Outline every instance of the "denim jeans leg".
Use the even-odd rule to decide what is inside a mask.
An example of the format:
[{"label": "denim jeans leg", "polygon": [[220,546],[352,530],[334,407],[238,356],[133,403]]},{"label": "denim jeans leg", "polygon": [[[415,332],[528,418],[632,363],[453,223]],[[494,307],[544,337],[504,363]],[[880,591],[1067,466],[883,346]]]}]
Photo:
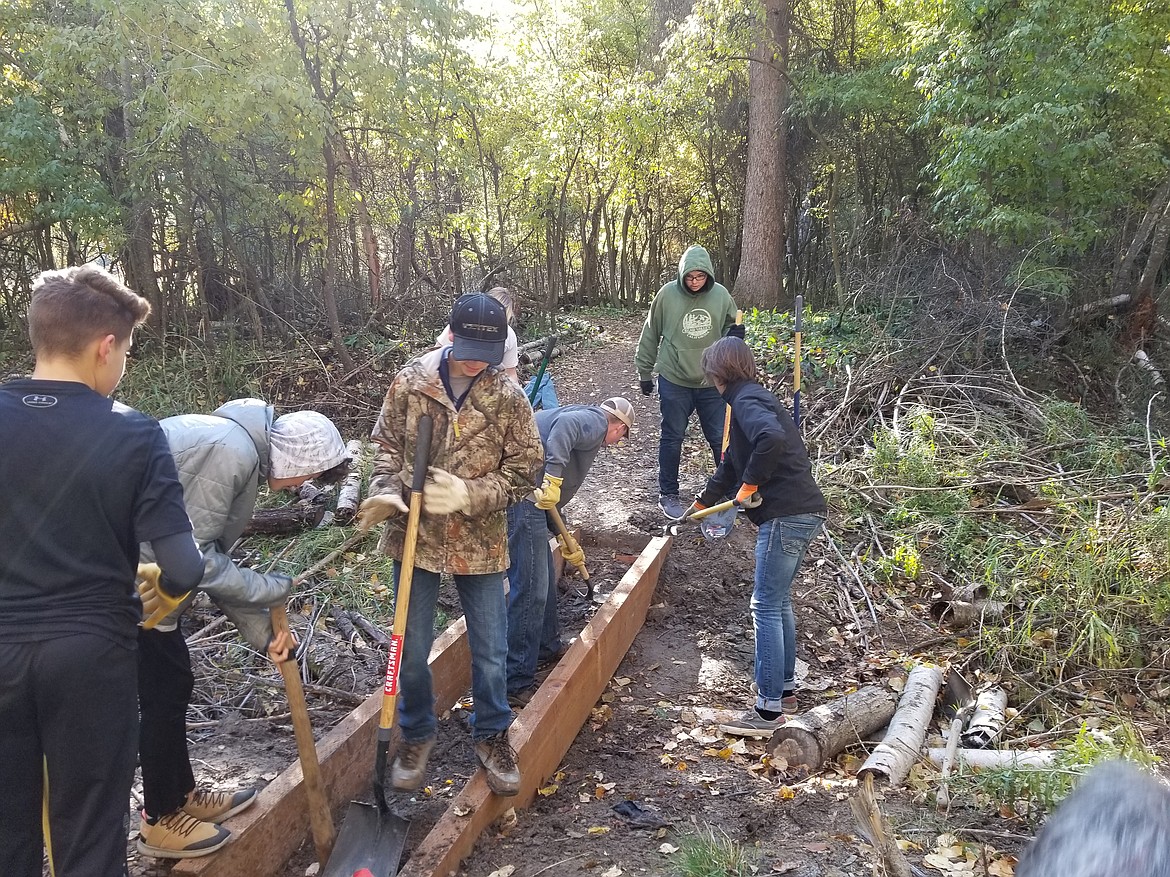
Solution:
[{"label": "denim jeans leg", "polygon": [[791,586],[811,540],[815,537],[822,523],[821,517],[813,515],[798,515],[769,520],[760,526],[756,549],[755,583],[751,603],[756,644],[755,677],[758,692],[756,708],[779,712],[784,692],[793,690],[795,682],[796,641],[795,618],[791,600]]},{"label": "denim jeans leg", "polygon": [[553,562],[553,555],[548,546],[548,532],[544,541],[548,588],[540,642],[539,657],[543,659],[555,654],[561,649],[561,635],[558,612],[558,596],[557,577]]},{"label": "denim jeans leg", "polygon": [[[399,679],[398,720],[403,739],[414,743],[434,736],[437,725],[434,709],[432,678],[428,661],[434,637],[435,611],[440,580],[439,573],[414,567],[405,634],[402,650]],[[401,562],[394,561],[393,572],[396,596],[401,570]]]},{"label": "denim jeans leg", "polygon": [[492,737],[508,728],[514,718],[507,700],[507,608],[501,572],[479,575],[456,575],[454,579],[467,624],[467,633],[471,656],[472,691],[474,706],[471,721],[473,739],[477,741]]},{"label": "denim jeans leg", "polygon": [[679,495],[679,472],[683,439],[690,416],[694,409],[694,402],[691,389],[674,384],[660,375],[658,383],[662,420],[659,447],[659,490],[661,495]]},{"label": "denim jeans leg", "polygon": [[704,387],[693,391],[695,406],[703,433],[712,451],[715,465],[718,466],[722,453],[723,432],[726,419],[727,404],[714,387]]},{"label": "denim jeans leg", "polygon": [[511,506],[507,511],[510,566],[508,570],[509,590],[507,601],[507,692],[518,692],[533,685],[545,616],[545,609],[548,590],[548,538],[545,512],[535,507],[534,503],[525,500]]}]

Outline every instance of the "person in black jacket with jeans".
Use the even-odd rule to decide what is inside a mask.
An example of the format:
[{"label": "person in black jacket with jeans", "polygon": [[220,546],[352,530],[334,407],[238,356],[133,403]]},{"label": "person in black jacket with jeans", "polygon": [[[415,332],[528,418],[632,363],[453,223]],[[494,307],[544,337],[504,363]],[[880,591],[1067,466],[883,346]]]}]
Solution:
[{"label": "person in black jacket with jeans", "polygon": [[689,511],[705,508],[733,495],[744,507],[747,518],[759,527],[756,548],[756,564],[751,608],[755,635],[755,708],[721,727],[722,732],[738,736],[767,737],[784,722],[784,713],[796,713],[795,679],[796,645],[795,617],[791,601],[791,586],[811,540],[817,535],[827,515],[826,501],[812,477],[810,461],[795,424],[776,396],[756,382],[756,366],[750,347],[740,338],[724,337],[703,352],[702,367],[707,380],[714,385],[731,408],[731,428],[728,448],[721,463]]}]

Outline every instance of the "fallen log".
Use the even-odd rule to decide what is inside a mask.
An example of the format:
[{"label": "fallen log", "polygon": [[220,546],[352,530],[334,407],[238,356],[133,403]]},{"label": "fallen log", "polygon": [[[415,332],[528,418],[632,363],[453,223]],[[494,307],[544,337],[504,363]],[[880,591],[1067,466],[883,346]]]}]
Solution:
[{"label": "fallen log", "polygon": [[[519,354],[519,363],[531,365],[539,362],[543,355],[543,349],[533,349]],[[550,355],[550,361],[565,354],[570,347],[566,344],[558,344],[553,349]]]},{"label": "fallen log", "polygon": [[834,757],[849,746],[862,741],[866,735],[886,725],[894,714],[897,699],[896,692],[881,686],[866,686],[850,694],[822,704],[788,721],[773,733],[766,746],[770,754],[784,758],[789,767],[817,771],[825,761]]},{"label": "fallen log", "polygon": [[317,504],[302,505],[298,504],[281,508],[256,510],[243,532],[242,536],[259,535],[275,536],[295,534],[316,527],[325,516],[325,505]]},{"label": "fallen log", "polygon": [[865,761],[858,773],[859,779],[871,774],[884,779],[896,786],[905,780],[922,747],[934,711],[935,703],[943,678],[942,670],[934,666],[918,664],[910,672],[886,736]]},{"label": "fallen log", "polygon": [[931,604],[930,614],[936,622],[956,630],[960,630],[981,623],[984,618],[1001,618],[1007,604],[999,601],[970,602],[963,600],[938,600]]},{"label": "fallen log", "polygon": [[[993,750],[960,748],[957,752],[957,759],[960,764],[972,770],[995,768],[1040,768],[1052,766],[1060,753],[1054,750]],[[926,750],[927,760],[936,767],[940,767],[946,755],[946,749],[941,747],[937,748],[932,747]]]},{"label": "fallen log", "polygon": [[355,439],[347,443],[346,452],[353,462],[351,470],[344,480],[339,490],[334,516],[334,522],[341,525],[349,524],[356,514],[360,501],[362,475],[361,462],[363,443]]},{"label": "fallen log", "polygon": [[361,647],[366,645],[359,635],[347,612],[336,605],[332,607],[331,613],[339,632],[344,640],[350,645],[356,647]]},{"label": "fallen log", "polygon": [[375,641],[380,647],[388,647],[390,643],[389,637],[368,619],[362,615],[356,612],[350,612],[349,615],[358,628],[369,637]]},{"label": "fallen log", "polygon": [[1000,688],[991,688],[983,690],[978,696],[971,720],[961,737],[963,745],[975,748],[986,748],[999,734],[1005,723],[1005,716],[1008,699],[1006,691]]}]

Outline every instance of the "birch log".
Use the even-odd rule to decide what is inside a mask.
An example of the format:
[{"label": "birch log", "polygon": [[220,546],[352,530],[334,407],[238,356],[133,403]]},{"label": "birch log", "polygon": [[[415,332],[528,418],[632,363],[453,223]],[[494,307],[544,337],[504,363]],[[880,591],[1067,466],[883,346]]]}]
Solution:
[{"label": "birch log", "polygon": [[335,524],[344,525],[353,520],[360,502],[362,472],[360,463],[362,455],[362,441],[354,439],[347,443],[346,452],[353,462],[351,470],[343,482],[338,495],[334,518]]},{"label": "birch log", "polygon": [[1005,723],[1005,715],[1008,699],[1006,691],[1000,688],[990,688],[983,691],[978,695],[974,712],[965,732],[962,736],[962,743],[968,747],[985,748],[998,736]]},{"label": "birch log", "polygon": [[303,505],[298,504],[286,507],[256,510],[241,535],[267,535],[271,536],[295,534],[313,528],[323,519],[326,510],[324,506],[319,504]]},{"label": "birch log", "polygon": [[848,747],[861,741],[869,734],[887,724],[893,715],[897,698],[895,692],[880,686],[866,686],[848,695],[822,704],[788,721],[774,732],[767,745],[770,754],[784,758],[791,768],[801,768],[813,771]]},{"label": "birch log", "polygon": [[[1053,750],[993,750],[960,748],[957,752],[957,762],[970,769],[1003,768],[1040,768],[1052,766],[1059,752]],[[929,762],[940,767],[946,756],[946,748],[928,748],[926,755]]]},{"label": "birch log", "polygon": [[885,737],[869,756],[859,771],[859,778],[872,775],[886,779],[893,785],[899,785],[905,780],[921,749],[934,711],[935,703],[943,678],[942,671],[937,667],[919,664],[914,667],[907,678],[898,706]]}]

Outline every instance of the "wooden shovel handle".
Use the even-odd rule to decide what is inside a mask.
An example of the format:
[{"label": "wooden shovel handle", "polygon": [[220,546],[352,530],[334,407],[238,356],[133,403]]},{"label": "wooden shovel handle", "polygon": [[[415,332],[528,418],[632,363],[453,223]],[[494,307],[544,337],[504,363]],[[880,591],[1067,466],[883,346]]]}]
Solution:
[{"label": "wooden shovel handle", "polygon": [[[332,851],[336,837],[329,804],[325,791],[298,665],[293,648],[288,659],[278,663],[284,682],[308,801],[312,834],[319,862],[324,867]],[[269,609],[274,635],[290,632],[286,606],[281,603]]]},{"label": "wooden shovel handle", "polygon": [[[559,535],[562,537],[566,549],[571,553],[576,552],[580,547],[569,531],[564,522],[558,510],[555,506],[547,510],[549,515],[552,519]],[[584,563],[580,563],[577,567],[584,581],[589,581],[590,577],[587,569]]]},{"label": "wooden shovel handle", "polygon": [[417,426],[410,501],[401,563],[397,588],[394,618],[388,651],[387,669],[378,727],[384,731],[392,727],[398,694],[398,683],[413,575],[415,553],[422,506],[422,496],[433,429],[433,420],[428,414],[419,418]]}]

